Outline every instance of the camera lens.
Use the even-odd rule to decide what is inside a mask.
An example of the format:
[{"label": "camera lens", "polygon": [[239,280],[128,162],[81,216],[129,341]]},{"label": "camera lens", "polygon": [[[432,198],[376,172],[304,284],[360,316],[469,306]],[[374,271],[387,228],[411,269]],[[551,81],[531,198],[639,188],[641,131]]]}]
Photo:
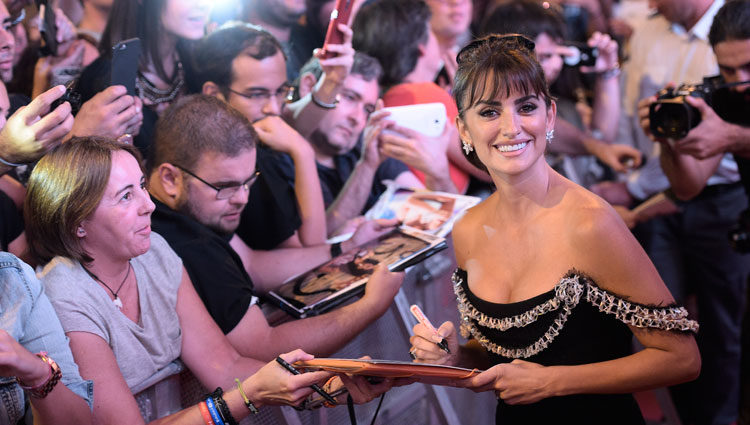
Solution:
[{"label": "camera lens", "polygon": [[563,56],[563,60],[566,65],[573,67],[578,65],[581,61],[581,51],[575,46],[567,46],[570,50],[572,54]]}]

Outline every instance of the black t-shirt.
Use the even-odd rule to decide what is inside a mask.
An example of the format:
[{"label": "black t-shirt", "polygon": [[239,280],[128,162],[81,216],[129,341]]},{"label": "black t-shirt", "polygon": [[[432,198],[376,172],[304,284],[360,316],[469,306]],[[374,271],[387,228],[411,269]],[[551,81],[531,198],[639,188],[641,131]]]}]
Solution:
[{"label": "black t-shirt", "polygon": [[173,210],[152,197],[156,207],[152,219],[152,229],[165,239],[181,259],[194,286],[210,314],[225,334],[230,332],[245,315],[254,298],[253,284],[239,257],[229,244],[229,237],[222,236],[186,215]]},{"label": "black t-shirt", "polygon": [[[347,180],[353,172],[356,165],[360,157],[360,153],[361,149],[359,144],[353,149],[347,153],[334,157],[335,170],[317,163],[317,169],[322,188],[324,202],[327,209],[330,206],[343,188]],[[366,203],[361,213],[363,213],[370,209],[387,187],[381,182],[384,180],[394,180],[402,173],[408,170],[407,166],[401,162],[392,158],[388,158],[377,168],[373,181],[372,187]]]},{"label": "black t-shirt", "polygon": [[[294,189],[294,169],[292,159],[287,155],[258,145],[257,164],[260,174],[250,191],[248,203],[241,214],[240,224],[235,233],[252,249],[267,250],[273,249],[293,235],[301,225]],[[291,166],[291,182],[287,175]]]},{"label": "black t-shirt", "polygon": [[24,225],[22,216],[12,199],[8,195],[1,191],[0,192],[0,249],[3,251],[8,251],[8,245],[19,236],[24,230]]}]

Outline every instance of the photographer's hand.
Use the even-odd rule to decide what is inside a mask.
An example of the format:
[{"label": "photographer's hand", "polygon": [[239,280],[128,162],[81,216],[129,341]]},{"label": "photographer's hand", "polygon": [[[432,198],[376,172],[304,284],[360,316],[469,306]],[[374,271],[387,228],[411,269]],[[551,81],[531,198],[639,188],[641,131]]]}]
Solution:
[{"label": "photographer's hand", "polygon": [[588,46],[598,49],[599,54],[593,67],[581,67],[581,71],[587,73],[593,72],[600,73],[607,72],[619,67],[618,48],[618,44],[616,40],[612,39],[609,35],[598,32],[594,32],[588,42]]},{"label": "photographer's hand", "polygon": [[732,151],[733,146],[736,142],[737,126],[726,122],[719,117],[716,113],[703,99],[690,96],[685,96],[686,102],[700,111],[702,118],[700,124],[691,130],[686,137],[680,140],[676,141],[673,147],[676,152],[689,155],[699,159],[704,159],[709,158],[721,153]]}]

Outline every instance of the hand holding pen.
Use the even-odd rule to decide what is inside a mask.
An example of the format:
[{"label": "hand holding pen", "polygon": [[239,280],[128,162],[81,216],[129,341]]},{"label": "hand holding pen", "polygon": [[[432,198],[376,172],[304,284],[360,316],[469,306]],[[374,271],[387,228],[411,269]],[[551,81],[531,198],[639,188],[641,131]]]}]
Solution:
[{"label": "hand holding pen", "polygon": [[414,336],[409,339],[413,346],[409,352],[414,360],[426,363],[451,365],[455,364],[457,360],[456,355],[458,350],[458,346],[455,328],[451,322],[446,322],[436,330],[418,306],[414,305],[410,308],[413,315],[418,319],[419,323],[413,327]]},{"label": "hand holding pen", "polygon": [[[309,387],[320,395],[328,402],[332,404],[337,404],[336,400],[329,394],[321,388],[316,384],[313,384]],[[276,362],[282,366],[285,369],[294,375],[301,375],[302,373],[295,368],[281,357],[280,356],[276,358]]]},{"label": "hand holding pen", "polygon": [[[333,373],[321,371],[309,372],[298,375],[293,375],[280,367],[277,361],[271,361],[259,369],[256,373],[242,381],[240,386],[247,397],[256,408],[261,408],[265,405],[298,405],[314,391],[309,386],[317,382],[325,382]],[[313,356],[298,349],[280,356],[288,363],[305,360],[311,360]],[[226,387],[228,393],[230,388]]]}]

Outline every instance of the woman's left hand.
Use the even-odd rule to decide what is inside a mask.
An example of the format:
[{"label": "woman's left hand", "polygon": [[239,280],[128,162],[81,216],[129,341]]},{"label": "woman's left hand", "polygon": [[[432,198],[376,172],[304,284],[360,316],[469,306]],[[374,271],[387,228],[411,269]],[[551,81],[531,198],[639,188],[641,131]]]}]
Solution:
[{"label": "woman's left hand", "polygon": [[593,47],[598,49],[598,56],[595,65],[592,67],[581,67],[581,71],[587,73],[595,72],[597,73],[601,73],[612,70],[615,68],[619,67],[618,48],[618,43],[608,35],[598,32],[594,32],[587,43],[589,47]]},{"label": "woman's left hand", "polygon": [[549,388],[549,369],[539,364],[516,359],[509,363],[497,365],[471,378],[465,380],[458,385],[480,392],[493,390],[498,398],[503,400],[508,404],[527,404],[536,402],[552,395]]}]

